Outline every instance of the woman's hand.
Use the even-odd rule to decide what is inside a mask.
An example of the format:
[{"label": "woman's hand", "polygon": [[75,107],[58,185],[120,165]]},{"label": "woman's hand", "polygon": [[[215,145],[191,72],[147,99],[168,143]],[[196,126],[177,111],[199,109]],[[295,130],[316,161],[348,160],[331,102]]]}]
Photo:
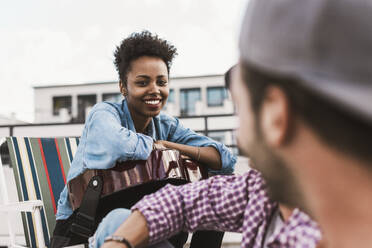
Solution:
[{"label": "woman's hand", "polygon": [[218,150],[213,147],[198,147],[180,144],[168,141],[163,140],[159,140],[154,142],[154,147],[157,149],[174,149],[179,150],[181,154],[201,163],[207,166],[212,169],[216,170],[220,170],[222,168],[222,164],[220,155],[218,151]]},{"label": "woman's hand", "polygon": [[159,150],[163,149],[167,149],[165,142],[166,141],[160,140],[158,140],[154,142],[154,149],[159,149]]}]

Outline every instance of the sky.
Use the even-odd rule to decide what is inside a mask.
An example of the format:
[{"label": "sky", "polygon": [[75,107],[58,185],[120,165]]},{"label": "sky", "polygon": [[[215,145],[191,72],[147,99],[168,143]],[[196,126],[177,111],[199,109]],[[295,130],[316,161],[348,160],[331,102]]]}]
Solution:
[{"label": "sky", "polygon": [[157,34],[177,47],[179,55],[174,60],[170,76],[188,76],[212,74],[222,74],[238,60],[238,40],[241,22],[248,0],[57,0],[0,0],[0,115],[9,116],[14,113],[17,119],[33,122],[34,116],[33,86],[82,83],[87,82],[115,81],[118,77],[113,64],[113,53],[119,42],[132,33],[147,30]]}]

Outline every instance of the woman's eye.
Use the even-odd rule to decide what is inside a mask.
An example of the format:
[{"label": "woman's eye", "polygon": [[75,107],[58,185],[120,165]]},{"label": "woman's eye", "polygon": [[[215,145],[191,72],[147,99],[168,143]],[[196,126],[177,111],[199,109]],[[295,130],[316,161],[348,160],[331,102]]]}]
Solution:
[{"label": "woman's eye", "polygon": [[159,80],[161,81],[158,81],[158,85],[163,86],[167,85],[168,82],[163,80]]},{"label": "woman's eye", "polygon": [[147,82],[145,81],[140,81],[136,82],[136,85],[141,86],[146,86],[147,84]]}]

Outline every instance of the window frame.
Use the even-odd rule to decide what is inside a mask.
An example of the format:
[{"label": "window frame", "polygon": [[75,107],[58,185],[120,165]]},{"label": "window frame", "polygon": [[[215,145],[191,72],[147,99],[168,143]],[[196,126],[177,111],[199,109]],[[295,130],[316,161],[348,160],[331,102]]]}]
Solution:
[{"label": "window frame", "polygon": [[101,98],[102,96],[102,101],[110,101],[108,100],[103,99],[106,98],[104,97],[109,95],[114,96],[112,95],[119,96],[120,95],[122,99],[122,94],[117,92],[108,92],[106,93],[102,93]]},{"label": "window frame", "polygon": [[[210,107],[222,107],[224,104],[224,100],[228,98],[227,91],[225,87],[223,86],[210,86],[206,88],[207,98],[207,106]],[[222,99],[221,103],[215,104],[211,104],[209,100],[210,99],[209,94],[209,90],[214,90],[216,89],[221,89],[222,91]]]},{"label": "window frame", "polygon": [[[194,91],[198,90],[199,92],[199,102],[202,98],[202,91],[201,87],[195,87],[191,88],[181,88],[180,91],[180,115],[183,116],[191,116],[195,114],[191,114],[185,113],[182,111],[182,92],[187,92]],[[188,106],[187,102],[186,105],[187,106]]]},{"label": "window frame", "polygon": [[71,106],[67,107],[68,111],[68,112],[71,116],[72,110],[72,96],[70,95],[62,95],[60,96],[52,96],[52,112],[53,116],[59,116],[59,111],[57,112],[55,112],[55,109],[56,99],[67,98],[69,98],[69,105]]},{"label": "window frame", "polygon": [[[92,108],[95,104],[97,104],[98,97],[97,93],[88,94],[90,93],[86,94],[81,94],[77,95],[77,120],[83,122],[85,122],[87,116],[85,116],[85,112],[84,113],[82,117],[80,114],[81,112],[82,114],[81,108],[80,110],[79,99],[80,97],[89,96],[95,96],[95,101],[93,105],[92,104]],[[83,110],[85,111],[85,109]]]}]

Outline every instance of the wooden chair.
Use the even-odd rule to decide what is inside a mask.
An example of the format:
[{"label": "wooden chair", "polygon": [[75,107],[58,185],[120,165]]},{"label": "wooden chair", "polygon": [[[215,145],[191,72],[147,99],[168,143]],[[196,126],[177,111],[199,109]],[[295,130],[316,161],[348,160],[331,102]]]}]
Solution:
[{"label": "wooden chair", "polygon": [[[9,137],[1,140],[0,144],[6,142],[9,152],[10,164],[13,168],[18,194],[19,202],[9,202],[6,183],[2,164],[0,164],[0,181],[3,204],[0,205],[0,211],[11,212],[22,212],[22,217],[27,247],[42,247],[49,246],[49,240],[55,226],[55,217],[58,199],[66,183],[66,177],[72,160],[77,148],[79,142],[79,138],[38,138],[16,137]],[[10,246],[15,247],[23,247],[15,244],[15,239],[14,232],[10,223],[8,223],[9,234],[10,238]]]}]

